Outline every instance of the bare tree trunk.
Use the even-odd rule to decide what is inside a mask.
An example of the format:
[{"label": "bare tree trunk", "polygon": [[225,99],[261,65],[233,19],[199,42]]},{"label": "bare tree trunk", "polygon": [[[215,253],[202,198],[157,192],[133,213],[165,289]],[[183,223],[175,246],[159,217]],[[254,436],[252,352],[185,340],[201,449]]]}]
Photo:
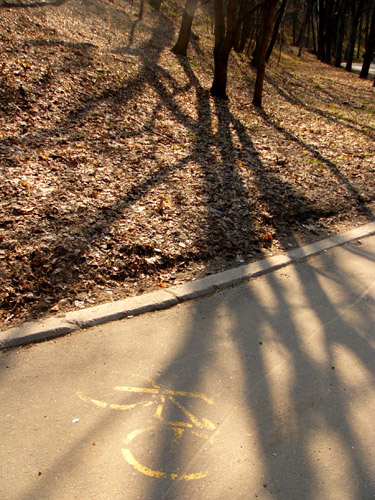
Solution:
[{"label": "bare tree trunk", "polygon": [[332,55],[332,42],[333,42],[332,38],[335,31],[335,25],[337,21],[335,17],[334,9],[336,8],[336,4],[335,0],[329,0],[327,7],[326,16],[326,22],[324,38],[325,48],[325,55],[324,62],[331,65]]},{"label": "bare tree trunk", "polygon": [[191,32],[191,28],[197,4],[197,0],[186,0],[185,8],[183,14],[179,35],[176,43],[172,49],[173,52],[178,55],[186,56],[187,49],[189,42]]},{"label": "bare tree trunk", "polygon": [[[243,52],[247,38],[250,32],[250,23],[248,17],[242,20],[244,21],[239,21],[235,38],[234,45],[234,50],[239,53]],[[243,19],[242,18],[245,13],[246,9],[249,3],[244,0],[240,0],[239,19]],[[254,0],[250,0],[250,6],[252,6]]]},{"label": "bare tree trunk", "polygon": [[225,47],[215,43],[214,54],[214,64],[215,66],[213,83],[210,90],[211,95],[215,97],[219,97],[223,99],[229,99],[226,92],[227,80],[227,69],[229,56],[229,52],[225,48]]},{"label": "bare tree trunk", "polygon": [[161,4],[162,0],[149,0],[151,7],[152,7],[158,11],[160,11]]},{"label": "bare tree trunk", "polygon": [[358,38],[357,55],[357,59],[361,58],[360,57],[361,45],[363,26],[363,16],[362,14],[360,18],[359,29]]},{"label": "bare tree trunk", "polygon": [[304,43],[305,39],[306,26],[309,24],[312,8],[312,1],[308,0],[307,4],[306,4],[304,16],[301,28],[299,39],[299,46],[298,57],[301,57]]},{"label": "bare tree trunk", "polygon": [[350,72],[352,68],[352,65],[354,53],[356,37],[358,26],[359,18],[363,9],[364,0],[359,0],[359,3],[353,2],[352,5],[352,15],[350,33],[349,41],[347,49],[347,61],[345,69]]},{"label": "bare tree trunk", "polygon": [[238,45],[237,52],[241,53],[244,51],[246,43],[250,36],[252,25],[249,19],[247,19],[243,22],[242,26],[240,39]]},{"label": "bare tree trunk", "polygon": [[260,47],[259,56],[259,62],[257,68],[257,73],[255,85],[254,90],[253,100],[252,102],[255,106],[260,107],[262,106],[262,101],[263,87],[265,71],[265,58],[268,45],[271,34],[274,21],[275,10],[277,6],[278,0],[269,0],[263,8],[264,22],[263,35],[263,39]]},{"label": "bare tree trunk", "polygon": [[226,91],[227,81],[227,70],[229,55],[235,41],[237,30],[241,22],[238,18],[238,0],[228,0],[227,9],[227,17],[225,14],[224,0],[214,0],[215,22],[214,71],[214,79],[210,91],[212,96],[228,99]]},{"label": "bare tree trunk", "polygon": [[312,39],[313,41],[313,52],[316,56],[317,52],[316,34],[314,19],[314,15],[312,15],[311,20]]},{"label": "bare tree trunk", "polygon": [[274,46],[276,42],[279,31],[280,25],[284,16],[285,11],[288,0],[282,0],[282,2],[276,17],[275,23],[271,40],[267,50],[265,58],[266,62],[270,59]]},{"label": "bare tree trunk", "polygon": [[297,44],[297,28],[299,15],[300,5],[300,0],[296,0],[296,5],[295,9],[293,13],[293,19],[292,23],[293,29],[292,34],[293,32],[293,40],[292,44],[295,45]]},{"label": "bare tree trunk", "polygon": [[144,11],[144,0],[140,0],[140,5],[138,15],[138,20],[142,20]]},{"label": "bare tree trunk", "polygon": [[363,64],[360,75],[360,78],[366,79],[368,77],[370,65],[372,61],[374,55],[375,49],[375,6],[374,4],[371,22],[370,31],[368,36]]},{"label": "bare tree trunk", "polygon": [[318,0],[318,17],[317,15],[318,21],[318,58],[321,62],[325,60],[325,48],[324,37],[326,21],[326,8],[324,0]]},{"label": "bare tree trunk", "polygon": [[260,51],[262,43],[264,36],[264,20],[262,16],[261,15],[260,24],[258,21],[255,40],[255,46],[254,50],[252,54],[251,65],[256,68],[258,67],[259,63]]},{"label": "bare tree trunk", "polygon": [[335,54],[334,67],[341,67],[343,51],[343,46],[346,28],[346,9],[347,3],[345,0],[338,22],[338,26],[336,34],[335,50]]}]

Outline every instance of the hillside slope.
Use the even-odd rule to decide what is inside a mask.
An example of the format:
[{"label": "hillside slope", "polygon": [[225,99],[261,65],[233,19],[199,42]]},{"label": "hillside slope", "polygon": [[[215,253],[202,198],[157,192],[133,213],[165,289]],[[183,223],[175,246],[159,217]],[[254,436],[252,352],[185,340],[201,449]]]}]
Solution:
[{"label": "hillside slope", "polygon": [[292,50],[275,55],[268,69],[263,112],[251,106],[254,75],[245,56],[233,54],[230,61],[229,102],[214,101],[209,94],[213,71],[212,49],[213,37],[209,18],[201,12],[193,27],[200,39],[192,41],[187,58],[179,58],[169,52],[178,32],[181,10],[179,3],[163,4],[162,13],[156,13],[146,4],[143,20],[137,21],[138,3],[100,0],[72,0],[67,2],[16,4],[0,8],[0,134],[0,315],[3,329],[26,318],[83,307],[198,277],[243,262],[286,251],[295,246],[373,219],[375,203],[375,88],[355,75],[320,64],[309,54],[297,59]]}]

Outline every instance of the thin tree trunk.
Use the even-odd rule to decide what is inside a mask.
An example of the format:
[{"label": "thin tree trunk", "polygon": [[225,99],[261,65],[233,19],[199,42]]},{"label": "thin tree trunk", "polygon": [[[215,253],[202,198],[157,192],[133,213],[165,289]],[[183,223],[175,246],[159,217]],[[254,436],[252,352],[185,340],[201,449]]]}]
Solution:
[{"label": "thin tree trunk", "polygon": [[241,34],[238,46],[238,52],[241,53],[244,51],[246,43],[250,36],[252,25],[250,21],[250,19],[246,19],[243,23],[242,25]]},{"label": "thin tree trunk", "polygon": [[303,48],[303,46],[305,39],[306,26],[308,25],[310,19],[312,4],[309,0],[306,6],[303,20],[299,37],[299,46],[298,57],[301,57]]},{"label": "thin tree trunk", "polygon": [[311,20],[312,39],[313,41],[313,52],[316,56],[317,52],[316,34],[314,19],[314,15],[312,15]]},{"label": "thin tree trunk", "polygon": [[[243,51],[246,42],[246,31],[249,35],[250,27],[250,23],[248,18],[242,19],[246,11],[247,3],[245,0],[240,1],[239,18],[240,20],[237,27],[234,44],[234,50],[239,53]],[[253,3],[253,0],[250,1],[250,7]],[[245,41],[243,42],[244,35],[245,37]]]},{"label": "thin tree trunk", "polygon": [[158,11],[160,11],[160,7],[161,7],[162,0],[149,0],[151,7],[152,7]]},{"label": "thin tree trunk", "polygon": [[254,90],[253,100],[252,102],[255,106],[260,107],[262,106],[262,101],[263,87],[265,71],[265,59],[267,48],[271,34],[274,20],[274,16],[277,5],[278,0],[269,0],[263,8],[264,20],[263,39],[260,47],[259,56],[259,63],[257,67],[257,73],[255,85]]},{"label": "thin tree trunk", "polygon": [[229,56],[229,52],[225,50],[224,46],[215,43],[214,54],[214,64],[215,66],[213,83],[211,87],[210,92],[212,96],[217,97],[224,99],[229,99],[226,92],[227,80],[227,69]]},{"label": "thin tree trunk", "polygon": [[292,33],[293,37],[293,42],[291,43],[295,46],[297,43],[296,35],[297,31],[298,17],[300,5],[300,0],[297,0],[296,6],[294,11],[293,14],[293,19],[292,23],[293,29]]},{"label": "thin tree trunk", "polygon": [[335,49],[335,57],[334,66],[337,67],[341,67],[343,51],[343,45],[345,33],[345,14],[342,14],[340,20],[339,19],[339,24],[337,32],[337,37]]},{"label": "thin tree trunk", "polygon": [[352,14],[350,34],[349,41],[347,49],[347,61],[345,69],[350,72],[352,69],[352,65],[354,53],[356,37],[357,33],[359,18],[363,9],[363,5],[364,1],[360,0],[359,4],[353,3],[352,6]]},{"label": "thin tree trunk", "polygon": [[370,65],[373,59],[375,48],[375,5],[374,5],[371,22],[370,31],[368,36],[363,64],[360,75],[360,78],[366,79],[368,77]]},{"label": "thin tree trunk", "polygon": [[171,51],[178,55],[186,56],[188,46],[190,37],[192,24],[196,9],[197,5],[197,0],[186,0],[185,8],[183,14],[179,35],[176,43]]},{"label": "thin tree trunk", "polygon": [[252,54],[251,65],[256,68],[258,66],[259,60],[260,48],[263,38],[263,33],[264,25],[262,17],[262,14],[258,19],[255,36],[255,46],[254,50]]},{"label": "thin tree trunk", "polygon": [[229,55],[234,43],[237,25],[237,0],[229,0],[227,8],[227,27],[225,21],[225,15],[224,0],[214,0],[215,22],[215,34],[214,57],[214,79],[210,91],[212,96],[228,99],[226,92],[227,80],[227,68]]},{"label": "thin tree trunk", "polygon": [[280,25],[284,16],[285,11],[288,0],[282,0],[282,3],[278,12],[276,16],[276,19],[271,40],[267,50],[265,58],[266,62],[268,62],[271,56],[274,46],[276,42],[279,31]]},{"label": "thin tree trunk", "polygon": [[325,60],[325,40],[324,38],[326,22],[326,7],[323,0],[318,0],[318,58],[321,62]]},{"label": "thin tree trunk", "polygon": [[359,31],[358,38],[357,55],[357,59],[361,58],[360,57],[361,45],[362,34],[363,26],[363,16],[362,14],[360,18]]},{"label": "thin tree trunk", "polygon": [[138,15],[138,19],[139,21],[142,20],[144,11],[144,0],[140,0],[140,3]]}]

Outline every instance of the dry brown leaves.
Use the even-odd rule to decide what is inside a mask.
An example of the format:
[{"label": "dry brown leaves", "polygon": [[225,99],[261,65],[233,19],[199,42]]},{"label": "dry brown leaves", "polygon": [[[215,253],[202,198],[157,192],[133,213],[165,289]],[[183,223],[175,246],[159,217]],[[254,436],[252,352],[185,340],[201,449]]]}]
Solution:
[{"label": "dry brown leaves", "polygon": [[373,218],[375,191],[374,175],[375,99],[371,83],[317,62],[310,54],[297,59],[292,52],[284,53],[278,66],[276,57],[268,71],[263,113],[250,106],[254,77],[245,56],[232,55],[229,82],[230,103],[214,101],[208,93],[212,77],[212,30],[203,13],[194,26],[201,40],[192,42],[188,58],[178,58],[170,52],[179,20],[180,7],[172,5],[158,17],[148,6],[143,21],[136,21],[137,4],[99,0],[88,5],[77,1],[32,9],[3,9],[0,27],[1,190],[0,209],[0,315],[4,329],[21,320],[63,310],[79,308],[190,279],[271,253],[280,253],[300,244]]}]

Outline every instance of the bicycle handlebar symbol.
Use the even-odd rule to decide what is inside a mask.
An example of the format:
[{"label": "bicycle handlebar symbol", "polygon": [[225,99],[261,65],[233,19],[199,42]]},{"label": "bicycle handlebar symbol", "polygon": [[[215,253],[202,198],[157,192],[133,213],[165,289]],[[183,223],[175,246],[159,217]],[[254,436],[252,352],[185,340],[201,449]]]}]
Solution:
[{"label": "bicycle handlebar symbol", "polygon": [[[146,394],[151,395],[151,399],[143,400],[139,402],[123,405],[119,404],[109,403],[91,398],[79,392],[77,394],[80,399],[93,404],[98,407],[114,410],[126,411],[139,406],[145,407],[155,405],[156,409],[153,418],[157,421],[144,428],[136,429],[128,434],[124,440],[125,447],[121,451],[126,462],[139,472],[150,477],[186,481],[198,479],[205,477],[208,473],[208,471],[190,473],[189,474],[174,472],[159,471],[140,463],[131,450],[132,445],[137,437],[145,433],[160,430],[163,425],[171,434],[169,451],[173,454],[185,432],[190,432],[191,434],[212,444],[214,439],[213,431],[215,431],[216,427],[213,422],[206,418],[199,418],[194,415],[175,398],[194,398],[199,399],[209,404],[213,404],[213,400],[200,393],[163,389],[153,380],[149,379],[151,387],[114,386],[115,391]],[[166,402],[172,403],[185,418],[180,421],[169,421],[164,418],[163,412]]]}]

